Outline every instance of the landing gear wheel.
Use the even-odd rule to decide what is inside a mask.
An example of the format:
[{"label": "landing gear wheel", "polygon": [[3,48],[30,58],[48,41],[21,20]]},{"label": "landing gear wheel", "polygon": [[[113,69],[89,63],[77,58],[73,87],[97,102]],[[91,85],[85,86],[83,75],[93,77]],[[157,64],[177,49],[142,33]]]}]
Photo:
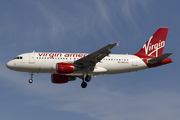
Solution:
[{"label": "landing gear wheel", "polygon": [[85,78],[86,83],[87,82],[90,82],[91,78],[91,76],[87,75]]},{"label": "landing gear wheel", "polygon": [[30,74],[31,78],[29,79],[29,83],[32,83],[33,81],[33,75],[34,75],[31,71]]},{"label": "landing gear wheel", "polygon": [[81,85],[82,88],[86,88],[87,87],[87,83],[83,81]]},{"label": "landing gear wheel", "polygon": [[34,81],[31,79],[29,79],[29,83],[32,83]]}]

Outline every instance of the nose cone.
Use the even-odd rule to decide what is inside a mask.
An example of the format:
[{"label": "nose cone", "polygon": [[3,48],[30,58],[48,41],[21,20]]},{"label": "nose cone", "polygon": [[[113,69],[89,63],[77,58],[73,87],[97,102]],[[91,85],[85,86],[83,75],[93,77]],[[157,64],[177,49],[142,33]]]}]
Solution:
[{"label": "nose cone", "polygon": [[12,61],[9,61],[6,65],[7,68],[12,69],[14,65]]}]

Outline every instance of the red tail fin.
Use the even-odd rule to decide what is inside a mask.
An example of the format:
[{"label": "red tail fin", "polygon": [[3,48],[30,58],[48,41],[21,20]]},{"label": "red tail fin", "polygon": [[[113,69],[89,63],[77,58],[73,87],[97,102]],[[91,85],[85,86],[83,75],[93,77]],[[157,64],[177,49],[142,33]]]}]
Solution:
[{"label": "red tail fin", "polygon": [[162,55],[164,46],[165,46],[165,42],[168,30],[168,28],[159,28],[150,38],[137,53],[133,54],[135,55],[143,57],[157,57],[161,55]]}]

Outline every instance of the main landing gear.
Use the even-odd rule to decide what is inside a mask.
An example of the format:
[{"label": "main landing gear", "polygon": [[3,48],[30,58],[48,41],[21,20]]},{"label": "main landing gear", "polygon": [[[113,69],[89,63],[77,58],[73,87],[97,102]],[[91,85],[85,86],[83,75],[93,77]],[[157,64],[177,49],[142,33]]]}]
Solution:
[{"label": "main landing gear", "polygon": [[[85,80],[84,80],[84,76],[82,76],[80,77],[83,81],[82,81],[81,86],[82,88],[86,88],[87,87],[87,83],[86,82],[90,82],[91,79],[91,76],[90,75],[88,75],[85,77]],[[85,82],[85,81],[87,81]]]},{"label": "main landing gear", "polygon": [[31,78],[29,79],[29,83],[32,83],[33,81],[33,77],[34,73],[30,73]]}]

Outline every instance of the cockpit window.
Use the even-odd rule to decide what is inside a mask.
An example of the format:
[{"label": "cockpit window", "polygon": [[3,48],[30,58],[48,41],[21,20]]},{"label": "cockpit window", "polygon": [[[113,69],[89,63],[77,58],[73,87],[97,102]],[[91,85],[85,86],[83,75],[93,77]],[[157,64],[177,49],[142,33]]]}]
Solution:
[{"label": "cockpit window", "polygon": [[19,59],[19,57],[15,57],[14,59]]},{"label": "cockpit window", "polygon": [[13,59],[23,59],[23,57],[22,56],[18,56]]}]

